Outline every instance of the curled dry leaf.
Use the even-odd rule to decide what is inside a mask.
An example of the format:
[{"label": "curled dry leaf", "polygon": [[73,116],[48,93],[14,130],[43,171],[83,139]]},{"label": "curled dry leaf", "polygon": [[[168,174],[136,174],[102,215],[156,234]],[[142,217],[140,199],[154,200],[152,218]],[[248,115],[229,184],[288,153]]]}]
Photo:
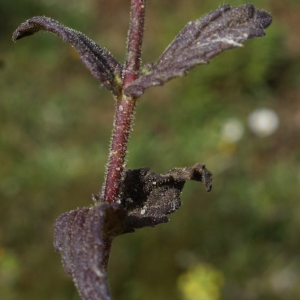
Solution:
[{"label": "curled dry leaf", "polygon": [[134,170],[126,170],[122,188],[122,196],[119,204],[115,203],[110,204],[99,199],[96,205],[90,208],[82,208],[62,214],[56,221],[55,228],[54,248],[61,254],[64,267],[67,273],[72,276],[76,286],[82,298],[86,300],[110,300],[106,271],[111,243],[116,236],[147,226],[152,226],[169,221],[167,215],[176,211],[181,206],[180,195],[186,181],[191,180],[203,182],[206,187],[207,191],[211,191],[212,175],[203,164],[196,164],[190,168],[176,168],[164,174],[159,175],[151,172],[148,167]]},{"label": "curled dry leaf", "polygon": [[160,223],[168,222],[168,215],[176,211],[181,205],[180,195],[187,180],[193,180],[203,182],[208,192],[212,187],[212,175],[205,167],[205,165],[199,163],[189,168],[176,168],[160,175],[150,171],[148,167],[134,170],[127,169],[123,183],[122,199],[121,202],[127,211],[128,215],[123,223],[124,233],[133,231],[146,226],[154,226]]},{"label": "curled dry leaf", "polygon": [[15,41],[27,36],[32,35],[41,30],[45,30],[53,33],[61,37],[65,41],[71,43],[80,55],[80,58],[84,65],[89,69],[93,76],[99,80],[103,85],[115,95],[118,96],[120,87],[119,82],[121,77],[122,67],[118,62],[107,50],[102,48],[82,33],[67,27],[56,21],[50,18],[42,16],[38,16],[30,19],[20,25],[15,31],[12,38]]},{"label": "curled dry leaf", "polygon": [[256,10],[253,5],[249,4],[241,6],[233,7],[229,5],[224,5],[201,18],[193,22],[189,22],[162,54],[157,63],[153,64],[147,64],[144,69],[144,74],[136,80],[123,91],[128,96],[133,96],[137,97],[143,94],[146,89],[152,86],[161,85],[173,78],[180,76],[186,75],[187,71],[200,64],[207,64],[211,58],[226,50],[242,46],[243,43],[249,39],[257,37],[263,37],[265,34],[264,29],[268,27],[272,21],[271,15],[262,10]]}]

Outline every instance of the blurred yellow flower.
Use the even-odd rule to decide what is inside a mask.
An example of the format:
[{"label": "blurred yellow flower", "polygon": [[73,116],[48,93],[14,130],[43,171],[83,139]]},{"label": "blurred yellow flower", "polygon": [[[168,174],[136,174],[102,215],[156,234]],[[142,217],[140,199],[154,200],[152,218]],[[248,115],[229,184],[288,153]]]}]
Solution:
[{"label": "blurred yellow flower", "polygon": [[178,287],[182,294],[184,300],[219,300],[220,298],[221,290],[224,284],[224,277],[222,273],[218,270],[211,266],[207,264],[198,264],[191,268],[185,273],[181,275],[178,279]]}]

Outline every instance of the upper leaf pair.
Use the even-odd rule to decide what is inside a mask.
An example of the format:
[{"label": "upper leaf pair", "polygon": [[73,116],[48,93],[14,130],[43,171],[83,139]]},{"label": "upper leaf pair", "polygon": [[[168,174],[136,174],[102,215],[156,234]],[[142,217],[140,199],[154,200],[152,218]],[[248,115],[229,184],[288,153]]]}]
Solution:
[{"label": "upper leaf pair", "polygon": [[[212,58],[225,50],[242,46],[242,43],[251,38],[265,36],[264,29],[268,27],[272,21],[271,15],[262,10],[256,10],[253,5],[247,4],[242,6],[232,7],[229,5],[224,5],[201,18],[193,22],[189,22],[186,26],[177,36],[164,52],[155,64],[147,64],[142,70],[139,78],[125,88],[123,92],[128,96],[137,97],[143,94],[146,89],[152,86],[161,85],[173,78],[180,76],[186,75],[187,71],[200,64],[206,64]],[[20,25],[13,34],[14,41],[33,34],[41,30],[45,30],[56,34],[72,44],[78,52],[83,63],[100,82],[116,96],[118,96],[122,90],[122,71],[123,67],[106,49],[102,48],[82,33],[69,28],[50,18],[44,17],[33,17]]]}]

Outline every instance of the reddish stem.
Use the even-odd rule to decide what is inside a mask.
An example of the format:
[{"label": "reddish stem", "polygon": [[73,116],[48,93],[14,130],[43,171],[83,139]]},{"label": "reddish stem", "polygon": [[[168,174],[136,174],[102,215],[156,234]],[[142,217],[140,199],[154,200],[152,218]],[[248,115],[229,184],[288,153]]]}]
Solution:
[{"label": "reddish stem", "polygon": [[[110,203],[117,201],[120,191],[120,184],[123,177],[128,140],[130,135],[132,122],[136,101],[136,99],[132,97],[128,97],[121,93],[116,102],[116,106],[112,137],[106,179],[103,190],[103,196],[104,200]],[[146,0],[131,0],[131,18],[127,44],[127,57],[123,74],[123,82],[122,89],[139,77],[141,51],[144,27],[145,9]]]},{"label": "reddish stem", "polygon": [[138,77],[138,74],[140,69],[141,51],[143,36],[144,29],[145,11],[146,0],[131,0],[131,12],[130,25],[127,42],[127,58],[125,66],[124,78],[123,83],[123,88],[124,88]]}]

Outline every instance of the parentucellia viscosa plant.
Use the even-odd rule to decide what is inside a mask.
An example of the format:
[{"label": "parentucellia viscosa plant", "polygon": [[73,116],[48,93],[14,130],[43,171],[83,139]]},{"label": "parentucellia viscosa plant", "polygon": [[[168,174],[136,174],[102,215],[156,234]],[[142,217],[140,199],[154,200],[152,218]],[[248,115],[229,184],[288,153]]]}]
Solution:
[{"label": "parentucellia viscosa plant", "polygon": [[187,24],[163,53],[156,63],[149,63],[141,67],[141,49],[143,37],[146,0],[131,0],[131,17],[127,45],[127,55],[125,65],[120,64],[106,49],[101,47],[80,32],[73,30],[50,18],[42,16],[34,17],[21,24],[13,34],[14,41],[33,34],[41,30],[52,32],[71,44],[78,52],[83,63],[100,82],[105,87],[112,92],[116,105],[106,178],[101,191],[93,196],[94,206],[87,208],[80,208],[63,214],[56,220],[54,246],[56,251],[60,252],[65,270],[73,279],[82,298],[86,300],[111,300],[108,286],[106,272],[112,241],[116,236],[134,231],[139,228],[168,222],[167,215],[176,211],[180,206],[180,195],[186,181],[193,180],[203,182],[208,192],[212,188],[212,174],[206,169],[204,164],[196,163],[193,167],[177,168],[160,175],[154,173],[147,167],[134,170],[125,168],[125,159],[135,106],[138,98],[150,87],[163,84],[173,78],[186,75],[189,70],[200,64],[207,64],[211,58],[228,49],[239,47],[249,39],[266,35],[264,31],[272,22],[271,15],[262,10],[257,10],[250,4],[234,7],[225,4],[201,18]]}]

